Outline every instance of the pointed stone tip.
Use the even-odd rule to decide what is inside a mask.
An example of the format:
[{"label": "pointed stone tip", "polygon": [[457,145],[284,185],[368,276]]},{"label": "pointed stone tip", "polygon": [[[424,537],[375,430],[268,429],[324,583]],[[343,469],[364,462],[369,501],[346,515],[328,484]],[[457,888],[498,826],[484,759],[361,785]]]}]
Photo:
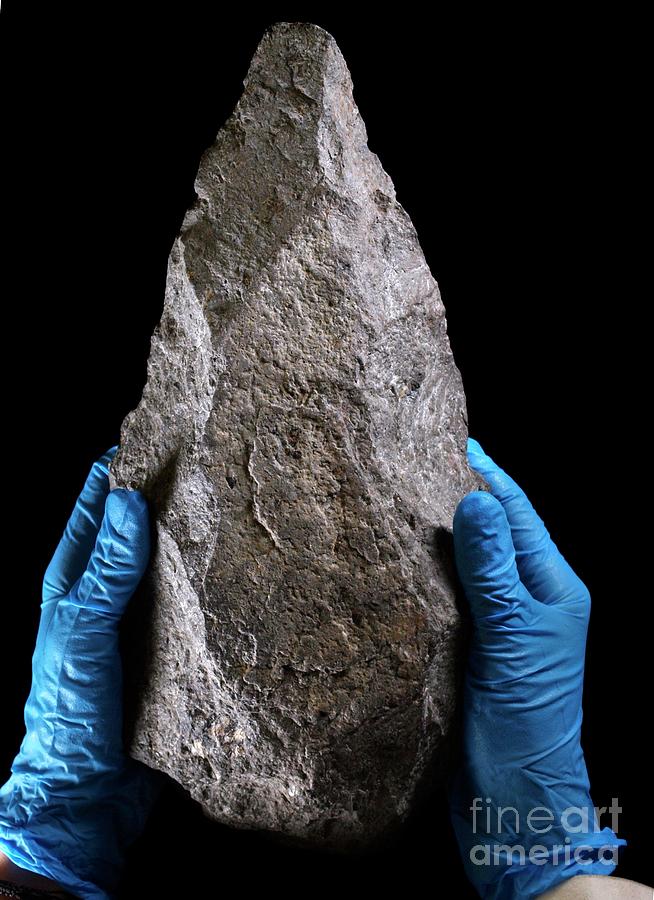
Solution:
[{"label": "pointed stone tip", "polygon": [[334,37],[321,27],[307,22],[278,22],[266,30],[255,52],[246,81],[255,73],[260,74],[280,71],[286,69],[293,73],[325,70],[335,63],[338,69],[349,73],[341,52]]},{"label": "pointed stone tip", "polygon": [[[367,144],[366,128],[354,100],[352,79],[346,62],[334,38],[321,27],[305,22],[279,22],[270,26],[261,38],[244,79],[244,90],[232,115],[220,131],[214,145],[204,154],[194,186],[199,197],[205,199],[215,194],[217,182],[224,183],[230,177],[225,170],[226,160],[238,158],[240,169],[253,153],[258,159],[250,161],[254,172],[265,159],[265,166],[259,173],[259,179],[267,173],[273,190],[279,194],[279,179],[289,178],[289,182],[314,177],[310,173],[321,172],[321,179],[339,183],[345,191],[346,172],[374,165]],[[392,184],[376,161],[375,183],[382,179],[387,195],[393,196]],[[196,221],[192,209],[185,223]],[[299,177],[297,167],[304,173]]]},{"label": "pointed stone tip", "polygon": [[336,41],[332,35],[320,26],[307,22],[279,22],[270,26],[263,35],[262,43],[267,37],[280,41],[286,41],[291,45],[295,43],[303,43],[308,50],[319,50],[328,46],[337,47]]},{"label": "pointed stone tip", "polygon": [[[329,97],[342,97],[346,104],[352,100],[352,82],[350,73],[344,58],[334,38],[321,27],[306,22],[280,22],[268,27],[257,48],[244,81],[245,91],[240,101],[241,105],[267,103],[274,94],[278,107],[285,102],[296,107],[299,94],[321,107],[330,102]],[[260,108],[255,117],[262,120]]]}]

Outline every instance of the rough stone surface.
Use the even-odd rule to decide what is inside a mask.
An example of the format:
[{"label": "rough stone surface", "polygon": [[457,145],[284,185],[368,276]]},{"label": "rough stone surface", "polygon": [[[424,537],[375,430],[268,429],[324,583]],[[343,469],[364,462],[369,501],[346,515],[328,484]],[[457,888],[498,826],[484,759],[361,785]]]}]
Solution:
[{"label": "rough stone surface", "polygon": [[150,500],[157,533],[150,578],[149,650],[131,749],[132,755],[180,782],[211,816],[236,826],[264,828],[317,843],[345,845],[369,841],[391,828],[408,812],[424,774],[437,762],[454,715],[458,622],[447,538],[457,501],[478,483],[466,465],[466,411],[461,381],[449,348],[443,304],[412,225],[368,141],[343,57],[331,35],[311,25],[279,24],[266,33],[253,59],[241,100],[199,165],[196,199],[171,250],[163,315],[152,340],[147,381],[139,407],[126,418],[112,474],[117,484],[140,488]]}]

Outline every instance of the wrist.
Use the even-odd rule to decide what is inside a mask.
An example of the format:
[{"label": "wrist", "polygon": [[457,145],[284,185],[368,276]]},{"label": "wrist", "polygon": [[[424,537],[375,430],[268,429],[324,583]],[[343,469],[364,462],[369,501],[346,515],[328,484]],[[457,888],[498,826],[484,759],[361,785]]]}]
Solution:
[{"label": "wrist", "polygon": [[[40,784],[29,777],[13,775],[0,790],[0,853],[9,860],[7,868],[13,863],[13,874],[25,880],[30,873],[68,893],[61,894],[67,897],[71,894],[95,900],[107,900],[109,895],[96,876],[101,867],[95,857],[93,842],[80,840],[75,830],[70,828],[69,822],[84,820],[89,825],[91,810],[78,809],[79,820],[61,800],[49,803]],[[109,833],[106,841],[110,846],[114,843]],[[33,800],[40,794],[39,803]]]},{"label": "wrist", "polygon": [[[474,785],[461,769],[454,778],[450,793],[450,814],[467,876],[481,894],[489,900],[507,900],[518,896],[522,900],[532,900],[575,875],[611,875],[618,863],[618,848],[626,844],[611,828],[602,828],[583,780],[565,797],[569,805],[563,810],[556,806],[557,797],[553,793],[533,792],[529,797],[529,783],[524,780],[524,773],[512,773],[511,794],[504,787],[499,798],[475,795]],[[514,807],[512,797],[519,796],[522,801]]]},{"label": "wrist", "polygon": [[64,893],[65,889],[57,882],[52,879],[24,869],[18,866],[4,853],[0,849],[0,881],[7,881],[16,885],[54,892]]},{"label": "wrist", "polygon": [[614,872],[618,859],[618,848],[627,842],[618,838],[610,828],[605,828],[600,831],[575,835],[558,844],[535,844],[524,848],[524,855],[516,852],[516,846],[500,848],[481,869],[477,865],[477,878],[472,878],[478,889],[484,884],[486,892],[482,895],[492,900],[507,900],[514,897],[523,900],[535,900],[575,876],[607,876]]}]

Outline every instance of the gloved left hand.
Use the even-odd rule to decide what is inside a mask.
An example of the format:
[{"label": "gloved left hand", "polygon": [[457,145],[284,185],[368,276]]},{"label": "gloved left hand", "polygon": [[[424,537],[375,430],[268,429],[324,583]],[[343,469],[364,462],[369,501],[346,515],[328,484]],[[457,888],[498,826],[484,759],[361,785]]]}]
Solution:
[{"label": "gloved left hand", "polygon": [[627,843],[610,828],[601,826],[590,795],[590,784],[581,745],[582,697],[586,638],[590,609],[590,593],[559,551],[524,492],[483,450],[475,440],[468,440],[469,464],[485,478],[491,492],[472,492],[461,500],[454,517],[454,546],[457,568],[472,615],[472,631],[463,695],[463,751],[461,763],[450,784],[450,813],[467,875],[484,900],[533,900],[574,875],[609,875],[615,868],[618,848]]},{"label": "gloved left hand", "polygon": [[140,493],[120,489],[109,492],[108,467],[115,448],[94,464],[44,579],[40,622],[33,661],[32,687],[25,709],[26,734],[12,768],[12,776],[0,791],[0,848],[17,866],[53,879],[81,898],[108,898],[120,879],[126,846],[139,835],[158,790],[159,780],[151,770],[125,756],[122,740],[122,677],[118,643],[119,621],[147,565],[149,554],[149,528],[146,502]]}]

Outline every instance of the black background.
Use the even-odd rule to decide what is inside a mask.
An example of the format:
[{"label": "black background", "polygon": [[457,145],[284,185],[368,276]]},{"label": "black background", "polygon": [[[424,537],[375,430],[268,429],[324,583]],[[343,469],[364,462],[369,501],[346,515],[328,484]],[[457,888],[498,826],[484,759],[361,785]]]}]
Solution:
[{"label": "black background", "polygon": [[[619,797],[624,810],[619,833],[630,841],[618,874],[647,882],[651,838],[651,668],[647,644],[651,565],[649,399],[645,376],[649,361],[649,333],[640,319],[650,285],[633,268],[640,253],[640,121],[647,117],[634,95],[641,78],[638,21],[537,10],[525,13],[437,7],[428,19],[406,8],[353,21],[353,11],[324,13],[309,4],[236,14],[217,4],[154,7],[89,4],[77,11],[7,3],[2,11],[5,177],[2,314],[4,342],[3,561],[1,773],[7,773],[21,736],[43,573],[91,462],[116,441],[122,417],[139,401],[152,329],[160,315],[168,251],[193,192],[196,164],[239,97],[249,61],[266,25],[279,20],[312,20],[334,34],[352,71],[357,101],[368,128],[370,145],[394,180],[399,200],[411,215],[446,304],[452,347],[466,387],[471,434],[523,485],[563,552],[592,591],[593,609],[586,668],[584,746],[597,806]],[[180,792],[168,791],[131,860],[130,879],[144,897],[202,887],[209,897],[234,889],[354,893],[394,889],[463,898],[475,896],[464,880],[442,795],[435,795],[389,850],[360,858],[326,856],[280,847],[265,838],[210,824]]]}]

